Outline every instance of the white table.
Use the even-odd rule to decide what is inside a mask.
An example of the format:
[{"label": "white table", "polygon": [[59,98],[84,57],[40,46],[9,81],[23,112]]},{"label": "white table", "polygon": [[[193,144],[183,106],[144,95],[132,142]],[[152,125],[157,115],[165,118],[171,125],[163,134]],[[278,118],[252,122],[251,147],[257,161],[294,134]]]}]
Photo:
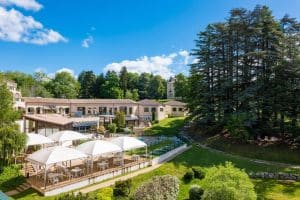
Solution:
[{"label": "white table", "polygon": [[55,183],[59,182],[59,177],[63,176],[62,175],[61,173],[48,173],[47,178],[48,176],[49,181],[54,184]]},{"label": "white table", "polygon": [[97,165],[100,170],[104,170],[108,168],[108,163],[106,162],[99,162],[101,163],[97,163]]},{"label": "white table", "polygon": [[76,167],[78,168],[75,168],[71,169],[71,171],[74,175],[74,177],[78,177],[78,175],[82,170],[83,169]]},{"label": "white table", "polygon": [[140,158],[140,156],[138,155],[133,155],[132,158],[134,161],[138,161]]},{"label": "white table", "polygon": [[113,159],[113,164],[116,165],[122,165],[123,159],[124,158],[118,157],[114,158]]}]

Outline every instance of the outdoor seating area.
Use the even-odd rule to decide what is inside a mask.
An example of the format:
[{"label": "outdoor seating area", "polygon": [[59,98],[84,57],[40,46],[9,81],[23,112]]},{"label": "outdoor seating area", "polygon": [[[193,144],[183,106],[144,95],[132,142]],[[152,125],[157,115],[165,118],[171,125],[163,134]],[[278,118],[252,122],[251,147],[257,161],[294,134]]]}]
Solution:
[{"label": "outdoor seating area", "polygon": [[[33,138],[40,137],[42,148],[39,150],[30,154],[25,158],[26,162],[25,165],[30,165],[34,168],[34,173],[29,174],[26,170],[28,168],[25,166],[25,173],[27,177],[27,181],[36,189],[43,193],[44,192],[52,188],[56,188],[81,181],[113,173],[112,175],[131,171],[146,166],[145,163],[149,164],[149,160],[147,156],[135,155],[128,155],[124,153],[133,149],[146,148],[147,153],[147,144],[133,137],[117,137],[110,140],[90,140],[82,143],[76,147],[72,146],[70,147],[62,145],[65,141],[84,140],[88,140],[80,133],[69,131],[62,131],[63,133],[58,132],[48,137],[42,136],[27,136]],[[52,143],[53,146],[44,148],[44,143]],[[37,141],[33,145],[39,145]]]}]

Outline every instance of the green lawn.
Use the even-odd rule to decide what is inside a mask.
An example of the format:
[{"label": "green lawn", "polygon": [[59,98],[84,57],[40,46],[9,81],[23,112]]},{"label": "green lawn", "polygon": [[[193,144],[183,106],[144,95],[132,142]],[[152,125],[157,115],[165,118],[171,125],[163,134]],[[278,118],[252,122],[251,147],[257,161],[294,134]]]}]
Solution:
[{"label": "green lawn", "polygon": [[[159,168],[151,172],[133,178],[133,191],[143,182],[147,180],[156,175],[170,174],[177,176],[181,181],[184,174],[189,167],[194,166],[201,166],[206,169],[214,165],[216,165],[229,161],[233,162],[237,167],[245,169],[247,171],[268,171],[273,172],[288,171],[296,173],[300,173],[300,170],[294,170],[287,168],[278,167],[264,164],[260,164],[252,162],[246,159],[240,159],[225,155],[208,151],[210,150],[202,149],[197,147],[193,147],[193,148],[175,158],[175,159],[169,162],[164,164]],[[260,199],[271,199],[275,200],[288,199],[296,199],[300,192],[300,183],[291,183],[289,184],[278,181],[272,180],[253,180],[256,187],[256,190]],[[190,183],[186,184],[182,180],[180,186],[180,191],[178,199],[182,200],[188,198],[188,190],[192,184],[201,184],[200,180],[195,179]],[[27,200],[44,199],[51,200],[55,198],[47,198],[39,196],[35,191],[29,190],[28,192],[17,196],[20,199]],[[99,191],[95,191],[90,195],[94,195]]]},{"label": "green lawn", "polygon": [[185,121],[185,117],[173,117],[171,118],[167,118],[160,121],[159,123],[155,124],[151,127],[146,129],[145,131],[145,135],[161,135],[170,136],[178,134],[179,129],[182,127],[183,127]]},{"label": "green lawn", "polygon": [[263,147],[252,144],[246,144],[234,143],[232,140],[218,136],[207,139],[208,138],[201,138],[198,142],[203,143],[213,148],[230,153],[251,158],[259,159],[278,162],[300,165],[300,149],[291,149],[284,145],[275,145]]}]

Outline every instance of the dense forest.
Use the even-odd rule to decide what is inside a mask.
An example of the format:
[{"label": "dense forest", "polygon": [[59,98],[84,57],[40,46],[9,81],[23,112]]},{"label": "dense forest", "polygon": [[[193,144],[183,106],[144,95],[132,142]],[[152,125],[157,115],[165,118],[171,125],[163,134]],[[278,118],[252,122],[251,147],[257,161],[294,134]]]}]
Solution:
[{"label": "dense forest", "polygon": [[253,10],[239,9],[231,9],[230,16],[223,22],[209,24],[204,31],[200,32],[196,41],[196,47],[192,52],[199,62],[191,65],[189,81],[189,93],[187,98],[192,117],[201,128],[205,127],[206,132],[210,134],[219,133],[227,129],[233,137],[245,140],[268,136],[275,136],[286,140],[300,140],[300,126],[299,122],[300,106],[300,54],[299,50],[300,40],[300,23],[287,15],[277,21],[267,6],[256,6]]},{"label": "dense forest", "polygon": [[[35,72],[33,75],[14,71],[1,72],[0,75],[6,79],[15,81],[18,85],[18,87],[22,92],[23,96],[66,98],[114,98],[121,99],[123,98],[136,100],[145,99],[165,99],[167,95],[167,81],[159,75],[155,75],[148,73],[139,74],[126,71],[128,70],[124,66],[119,73],[113,71],[109,71],[105,74],[102,73],[97,75],[92,71],[83,71],[79,74],[77,79],[67,72],[57,72],[54,77],[51,78],[42,72]],[[186,91],[184,88],[187,84],[187,78],[182,73],[175,76],[177,80],[175,84],[177,89],[176,92],[177,96],[181,96],[185,95]]]}]

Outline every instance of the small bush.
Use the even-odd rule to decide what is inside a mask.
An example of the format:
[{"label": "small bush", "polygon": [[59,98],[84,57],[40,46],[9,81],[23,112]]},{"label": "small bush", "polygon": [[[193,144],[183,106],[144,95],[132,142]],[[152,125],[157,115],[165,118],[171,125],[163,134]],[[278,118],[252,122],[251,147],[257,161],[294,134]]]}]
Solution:
[{"label": "small bush", "polygon": [[193,185],[193,187],[192,185],[189,191],[189,200],[200,200],[204,192],[204,191],[201,187],[197,185]]},{"label": "small bush", "polygon": [[103,126],[99,126],[98,130],[97,128],[97,133],[104,134],[105,132],[105,127]]},{"label": "small bush", "polygon": [[177,177],[169,175],[164,175],[166,176],[157,176],[153,177],[150,181],[144,183],[139,187],[137,189],[134,198],[136,200],[151,200],[155,199],[172,200],[176,200],[179,192],[179,181]]},{"label": "small bush", "polygon": [[202,179],[205,177],[205,173],[201,167],[192,167],[192,169],[194,173],[194,177],[201,180]]},{"label": "small bush", "polygon": [[132,180],[130,179],[122,181],[117,181],[115,184],[113,191],[113,195],[116,196],[121,196],[125,197],[129,196],[132,185]]},{"label": "small bush", "polygon": [[194,177],[194,171],[192,169],[188,169],[188,171],[184,174],[183,179],[185,182],[190,182]]},{"label": "small bush", "polygon": [[202,186],[204,190],[203,199],[208,200],[249,200],[256,200],[257,196],[255,192],[253,184],[245,171],[235,167],[230,162],[226,162],[225,165],[214,166],[208,170],[204,179],[203,178]]},{"label": "small bush", "polygon": [[116,133],[117,127],[115,123],[112,123],[108,125],[108,129],[110,133]]},{"label": "small bush", "polygon": [[5,192],[13,189],[25,182],[25,177],[21,175],[20,171],[20,167],[17,165],[13,165],[11,166],[7,166],[3,168],[0,172],[0,190],[4,191]]},{"label": "small bush", "polygon": [[109,187],[105,188],[100,189],[98,193],[97,194],[97,199],[100,200],[111,200],[113,196],[113,189]]}]

